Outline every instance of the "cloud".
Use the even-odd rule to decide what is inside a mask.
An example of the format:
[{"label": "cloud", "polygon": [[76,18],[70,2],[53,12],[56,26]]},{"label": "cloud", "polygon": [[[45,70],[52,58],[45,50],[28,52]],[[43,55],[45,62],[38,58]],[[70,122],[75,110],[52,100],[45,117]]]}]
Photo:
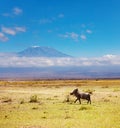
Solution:
[{"label": "cloud", "polygon": [[19,15],[20,15],[24,12],[23,11],[22,9],[18,7],[14,7],[11,12],[6,12],[2,14],[2,16],[7,17],[13,17]]},{"label": "cloud", "polygon": [[42,67],[59,66],[64,66],[62,67],[68,66],[66,67],[71,66],[86,66],[84,67],[89,66],[120,66],[120,56],[114,55],[113,54],[110,58],[110,56],[106,55],[102,57],[92,58],[55,58],[39,57],[21,57],[5,55],[1,55],[0,58],[0,62],[3,62],[1,63],[0,63],[0,67]]},{"label": "cloud", "polygon": [[71,39],[75,41],[79,41],[79,39],[86,40],[87,39],[86,35],[82,34],[83,35],[80,35],[74,32],[67,32],[64,34],[59,34],[58,36],[63,38],[67,38]]},{"label": "cloud", "polygon": [[86,40],[86,35],[82,34],[81,36],[80,34],[80,38],[83,40]]},{"label": "cloud", "polygon": [[110,59],[115,58],[116,58],[116,55],[108,54],[106,55],[105,55],[102,57]]},{"label": "cloud", "polygon": [[22,14],[23,10],[17,7],[16,7],[14,8],[13,9],[13,14],[18,15]]},{"label": "cloud", "polygon": [[74,32],[67,32],[64,34],[59,34],[59,37],[65,38],[69,38],[75,40],[73,41],[78,41],[79,34],[78,34]]},{"label": "cloud", "polygon": [[19,32],[26,32],[26,28],[24,27],[14,27],[10,28],[2,26],[1,30],[2,30],[3,33],[8,34],[13,36],[17,34]]},{"label": "cloud", "polygon": [[116,65],[120,65],[120,56],[109,54],[105,55],[103,57],[99,58],[99,60],[102,64],[104,62],[105,63],[109,65],[109,64]]},{"label": "cloud", "polygon": [[39,22],[40,24],[44,24],[53,23],[53,22],[58,20],[62,18],[64,18],[64,14],[59,14],[58,16],[47,18],[40,19]]},{"label": "cloud", "polygon": [[0,41],[5,42],[9,40],[8,37],[5,36],[3,32],[2,34],[0,31]]},{"label": "cloud", "polygon": [[92,34],[92,31],[88,29],[85,31],[89,34]]},{"label": "cloud", "polygon": [[26,32],[26,28],[24,27],[15,27],[14,30],[15,28],[16,32]]},{"label": "cloud", "polygon": [[0,32],[0,41],[5,42],[9,40],[7,36],[5,35],[15,36],[16,34],[26,32],[26,28],[24,27],[16,26],[18,27],[6,27],[2,26],[1,29],[2,32]]},{"label": "cloud", "polygon": [[77,33],[73,32],[69,33],[67,33],[73,40],[78,41],[78,39],[79,35]]},{"label": "cloud", "polygon": [[2,32],[6,34],[12,35],[16,35],[16,31],[14,29],[5,27],[2,27]]},{"label": "cloud", "polygon": [[58,34],[58,36],[62,38],[66,38],[71,39],[77,42],[80,40],[86,40],[87,38],[85,34],[81,34],[74,32],[67,32],[64,34]]}]

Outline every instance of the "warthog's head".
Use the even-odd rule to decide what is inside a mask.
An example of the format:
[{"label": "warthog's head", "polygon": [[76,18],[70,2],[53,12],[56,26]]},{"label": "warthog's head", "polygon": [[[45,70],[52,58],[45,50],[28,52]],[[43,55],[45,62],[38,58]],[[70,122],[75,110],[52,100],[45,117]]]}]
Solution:
[{"label": "warthog's head", "polygon": [[78,93],[78,89],[74,89],[70,94],[71,95],[76,95],[74,94]]}]

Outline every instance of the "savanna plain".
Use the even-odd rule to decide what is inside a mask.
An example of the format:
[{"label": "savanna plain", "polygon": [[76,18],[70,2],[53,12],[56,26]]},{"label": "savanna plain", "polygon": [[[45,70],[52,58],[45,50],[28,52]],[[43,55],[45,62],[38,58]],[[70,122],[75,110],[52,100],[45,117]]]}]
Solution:
[{"label": "savanna plain", "polygon": [[[49,80],[27,81],[0,81],[0,128],[120,128],[120,80],[118,79],[116,80]],[[83,92],[90,93],[92,102],[91,104],[87,104],[87,100],[81,100],[81,104],[78,102],[74,103],[75,97],[71,95],[69,95],[75,88],[79,88],[79,92]]]}]

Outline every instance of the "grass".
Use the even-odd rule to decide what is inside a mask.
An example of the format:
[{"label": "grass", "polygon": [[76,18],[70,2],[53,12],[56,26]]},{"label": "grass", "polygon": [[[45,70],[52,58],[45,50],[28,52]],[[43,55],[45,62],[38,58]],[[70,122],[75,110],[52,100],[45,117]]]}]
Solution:
[{"label": "grass", "polygon": [[[86,128],[84,127],[93,128],[120,128],[120,122],[119,118],[120,112],[120,80],[63,80],[49,80],[45,81],[41,80],[42,81],[0,81],[0,128],[57,128]],[[80,91],[84,90],[87,92],[92,91],[91,97],[92,101],[91,105],[87,104],[86,101],[82,100],[82,104],[80,106],[79,102],[73,103],[75,97],[69,95],[70,92],[77,87]],[[8,102],[3,102],[4,100],[8,100]],[[34,101],[36,102],[30,102],[30,100]]]}]

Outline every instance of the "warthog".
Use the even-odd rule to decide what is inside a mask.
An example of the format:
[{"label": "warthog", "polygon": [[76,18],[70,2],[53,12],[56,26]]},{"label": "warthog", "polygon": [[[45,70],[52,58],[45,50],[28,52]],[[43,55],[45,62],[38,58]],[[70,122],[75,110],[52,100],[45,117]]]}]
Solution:
[{"label": "warthog", "polygon": [[84,99],[88,101],[89,102],[86,102],[91,104],[91,101],[90,94],[84,93],[79,93],[78,89],[74,89],[73,92],[70,93],[70,95],[73,95],[78,98],[74,101],[76,103],[78,99],[81,105],[81,100],[79,99]]}]

